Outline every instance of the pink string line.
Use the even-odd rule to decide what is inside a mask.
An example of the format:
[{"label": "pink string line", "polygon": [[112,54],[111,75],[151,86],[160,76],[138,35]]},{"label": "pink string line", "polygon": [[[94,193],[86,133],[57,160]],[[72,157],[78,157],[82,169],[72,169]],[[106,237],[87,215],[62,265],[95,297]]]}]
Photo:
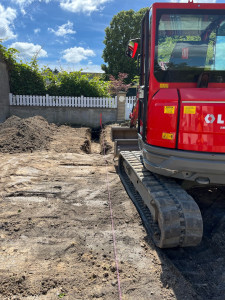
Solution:
[{"label": "pink string line", "polygon": [[[114,226],[114,221],[112,208],[112,204],[110,191],[109,184],[108,172],[107,165],[107,161],[105,157],[106,155],[105,150],[104,137],[102,140],[103,152],[105,160],[106,173],[106,177],[108,196],[108,202],[110,211],[111,223],[112,235],[113,239],[114,257],[116,266],[117,276],[118,287],[119,299],[122,300],[122,295],[121,288],[119,271],[119,267],[117,251],[116,242],[116,238]],[[102,128],[102,116],[100,116],[100,120],[101,130]]]}]

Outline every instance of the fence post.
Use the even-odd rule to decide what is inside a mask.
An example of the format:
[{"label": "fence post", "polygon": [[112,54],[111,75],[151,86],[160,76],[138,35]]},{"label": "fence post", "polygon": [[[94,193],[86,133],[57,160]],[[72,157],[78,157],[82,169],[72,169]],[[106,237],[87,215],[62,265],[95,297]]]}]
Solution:
[{"label": "fence post", "polygon": [[12,102],[13,97],[12,93],[9,93],[9,97],[10,105],[13,105],[13,100]]},{"label": "fence post", "polygon": [[117,121],[123,121],[125,120],[125,116],[126,100],[126,92],[122,91],[120,91],[119,93],[118,91],[117,98],[118,102],[117,103]]},{"label": "fence post", "polygon": [[49,95],[47,93],[45,98],[46,100],[46,106],[49,106]]}]

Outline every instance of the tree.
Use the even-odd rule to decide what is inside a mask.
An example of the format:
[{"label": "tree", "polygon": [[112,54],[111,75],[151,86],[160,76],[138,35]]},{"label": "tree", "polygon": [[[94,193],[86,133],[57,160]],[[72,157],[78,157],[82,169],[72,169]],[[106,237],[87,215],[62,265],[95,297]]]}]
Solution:
[{"label": "tree", "polygon": [[137,12],[132,10],[119,12],[118,14],[114,16],[109,26],[105,30],[105,38],[104,42],[105,46],[102,56],[107,65],[103,64],[102,66],[102,70],[105,71],[106,75],[112,75],[117,78],[119,73],[127,73],[128,75],[127,82],[131,82],[134,76],[138,75],[137,66],[137,61],[129,58],[125,55],[125,51],[129,40],[135,38],[140,38],[141,25],[141,21],[148,8],[144,8]]},{"label": "tree", "polygon": [[124,81],[128,76],[128,74],[124,73],[119,73],[118,75],[118,79],[117,79],[112,75],[110,75],[110,79],[109,88],[110,94],[115,95],[120,91],[125,91],[126,93],[130,86],[130,84],[125,84]]}]

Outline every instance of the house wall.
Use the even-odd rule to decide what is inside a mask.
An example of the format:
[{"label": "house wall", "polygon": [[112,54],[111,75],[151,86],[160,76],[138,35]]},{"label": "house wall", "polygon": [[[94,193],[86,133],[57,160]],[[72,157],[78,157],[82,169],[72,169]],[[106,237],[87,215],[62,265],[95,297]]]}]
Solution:
[{"label": "house wall", "polygon": [[4,122],[9,116],[10,112],[9,105],[9,80],[7,67],[5,63],[0,61],[0,123]]}]

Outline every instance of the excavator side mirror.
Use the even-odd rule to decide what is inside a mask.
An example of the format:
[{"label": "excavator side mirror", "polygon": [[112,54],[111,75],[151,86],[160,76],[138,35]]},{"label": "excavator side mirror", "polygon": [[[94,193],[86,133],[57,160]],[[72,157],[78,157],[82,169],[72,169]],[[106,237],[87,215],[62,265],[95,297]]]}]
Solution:
[{"label": "excavator side mirror", "polygon": [[125,52],[128,57],[133,58],[134,58],[138,48],[138,43],[133,41],[134,40],[130,40],[127,47],[126,52]]}]

